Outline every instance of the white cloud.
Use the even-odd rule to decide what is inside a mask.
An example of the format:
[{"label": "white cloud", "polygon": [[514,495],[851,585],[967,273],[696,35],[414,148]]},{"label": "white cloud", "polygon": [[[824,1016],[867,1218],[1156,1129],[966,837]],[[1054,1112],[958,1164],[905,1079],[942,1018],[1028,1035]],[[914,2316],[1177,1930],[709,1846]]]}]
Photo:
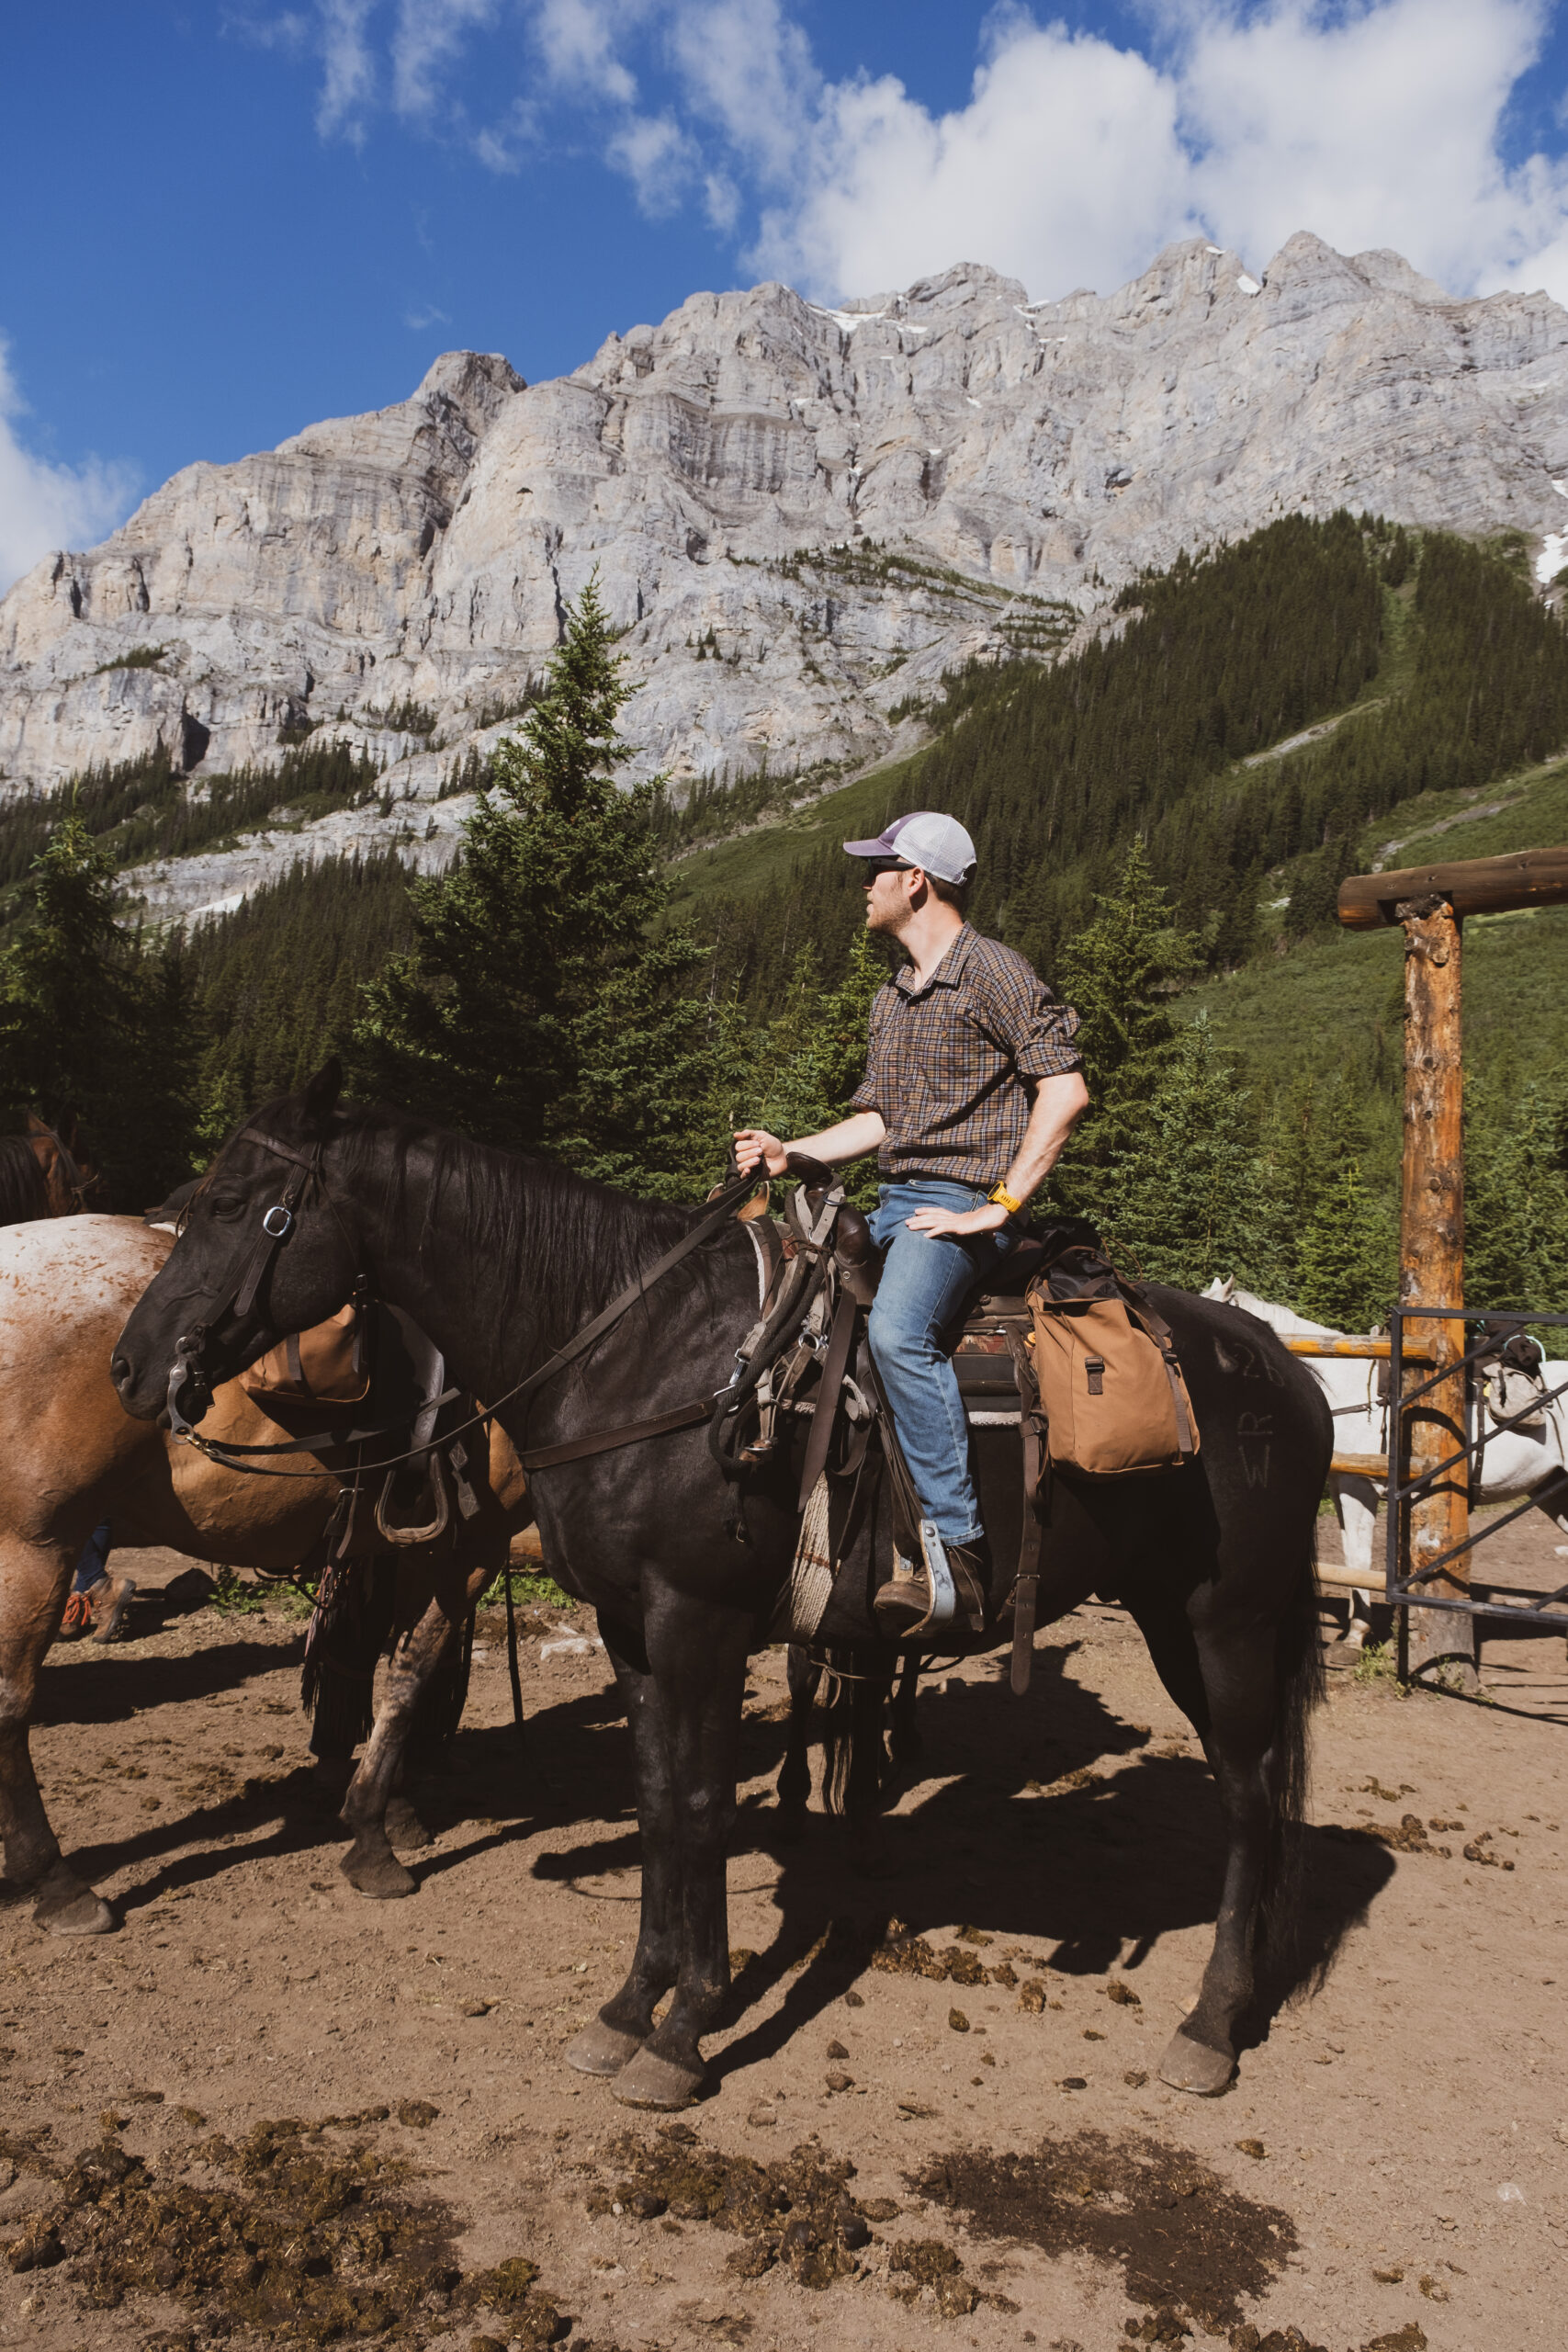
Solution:
[{"label": "white cloud", "polygon": [[559,87],[617,106],[633,107],[637,99],[637,80],[617,55],[617,34],[624,37],[649,11],[638,0],[537,0],[534,15],[535,34],[548,78]]},{"label": "white cloud", "polygon": [[640,209],[650,218],[665,217],[678,209],[695,165],[696,152],[674,119],[667,113],[656,117],[632,116],[611,135],[605,149],[607,160],[631,180]]},{"label": "white cloud", "polygon": [[1390,245],[1456,292],[1539,283],[1568,300],[1568,162],[1540,153],[1511,168],[1499,153],[1504,122],[1518,77],[1540,57],[1553,0],[1141,0],[1148,38],[1137,47],[1038,19],[1020,0],[1004,0],[987,21],[972,86],[961,104],[933,111],[893,74],[824,77],[789,0],[397,0],[385,72],[376,55],[375,0],[317,0],[326,72],[318,111],[323,130],[356,135],[384,83],[405,119],[430,119],[469,41],[513,18],[528,25],[516,95],[475,135],[452,100],[444,114],[492,171],[515,170],[520,143],[563,109],[585,113],[601,153],[651,215],[694,199],[717,234],[749,238],[748,263],[824,296],[876,291],[969,258],[992,263],[1046,297],[1085,282],[1106,291],[1143,268],[1165,242],[1200,232],[1222,238],[1259,267],[1293,231],[1307,227],[1347,252]]},{"label": "white cloud", "polygon": [[377,76],[366,29],[376,0],[318,0],[324,75],[317,107],[317,127],[323,137],[341,132],[356,145],[364,137],[362,117],[375,100]]},{"label": "white cloud", "polygon": [[1184,131],[1195,153],[1191,186],[1215,232],[1264,258],[1303,225],[1346,252],[1390,245],[1443,284],[1465,290],[1515,268],[1562,217],[1564,187],[1562,172],[1507,174],[1496,152],[1497,131],[1514,84],[1534,59],[1544,27],[1544,11],[1536,0],[1383,0],[1332,19],[1324,9],[1294,0],[1243,25],[1213,15],[1196,24],[1180,75]]},{"label": "white cloud", "polygon": [[135,499],[136,480],[130,467],[90,459],[79,469],[52,464],[29,453],[17,436],[16,423],[27,411],[8,368],[6,344],[0,339],[0,594],[44,555],[57,549],[93,546],[122,519]]},{"label": "white cloud", "polygon": [[496,19],[498,0],[399,0],[397,21],[391,45],[393,105],[401,115],[416,118],[434,114],[443,96],[442,69],[460,55],[469,32],[490,27]]},{"label": "white cloud", "polygon": [[414,332],[423,332],[436,324],[446,325],[450,323],[449,314],[432,304],[411,310],[404,314],[404,326]]},{"label": "white cloud", "polygon": [[1177,134],[1178,96],[1170,81],[1135,51],[1121,51],[1100,39],[1013,18],[975,75],[969,105],[935,118],[891,76],[829,85],[808,132],[803,185],[765,208],[754,257],[758,266],[824,293],[869,292],[907,283],[963,260],[983,261],[1023,279],[1033,292],[1062,292],[1077,283],[1113,286],[1144,266],[1160,243],[1194,231],[1188,160]]}]

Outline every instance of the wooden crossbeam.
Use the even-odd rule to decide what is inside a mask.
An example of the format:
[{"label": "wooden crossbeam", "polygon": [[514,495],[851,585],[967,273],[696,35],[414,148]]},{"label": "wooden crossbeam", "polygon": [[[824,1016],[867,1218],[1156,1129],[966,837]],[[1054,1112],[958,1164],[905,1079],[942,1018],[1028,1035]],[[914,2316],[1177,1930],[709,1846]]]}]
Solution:
[{"label": "wooden crossbeam", "polygon": [[[1286,1337],[1285,1345],[1292,1354],[1311,1358],[1345,1358],[1389,1361],[1393,1342],[1386,1337],[1361,1338],[1324,1336]],[[1406,1345],[1403,1351],[1404,1363],[1432,1363],[1437,1360],[1429,1351]]]},{"label": "wooden crossbeam", "polygon": [[1568,902],[1568,846],[1556,846],[1491,857],[1460,861],[1348,877],[1340,886],[1337,909],[1340,924],[1354,931],[1393,926],[1403,921],[1397,908],[1426,898],[1446,899],[1456,917]]}]

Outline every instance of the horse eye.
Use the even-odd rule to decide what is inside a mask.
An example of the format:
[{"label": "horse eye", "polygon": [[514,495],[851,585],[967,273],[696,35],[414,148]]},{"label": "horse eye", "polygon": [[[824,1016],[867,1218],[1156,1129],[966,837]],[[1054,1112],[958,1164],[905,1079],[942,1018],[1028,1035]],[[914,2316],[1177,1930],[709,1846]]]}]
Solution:
[{"label": "horse eye", "polygon": [[210,1213],[216,1219],[233,1220],[243,1213],[244,1203],[238,1198],[233,1196],[217,1196],[210,1203]]}]

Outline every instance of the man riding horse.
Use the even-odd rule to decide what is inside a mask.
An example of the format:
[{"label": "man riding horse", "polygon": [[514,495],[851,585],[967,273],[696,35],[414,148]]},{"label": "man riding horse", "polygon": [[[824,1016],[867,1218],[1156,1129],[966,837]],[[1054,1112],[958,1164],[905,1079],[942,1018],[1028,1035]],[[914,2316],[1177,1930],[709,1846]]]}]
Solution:
[{"label": "man riding horse", "polygon": [[[921,1507],[941,1537],[962,1611],[983,1615],[990,1581],[988,1554],[970,1466],[966,1419],[951,1354],[964,1299],[1015,1241],[1029,1202],[1055,1164],[1089,1099],[1073,1042],[1079,1017],[1054,996],[1021,954],[976,932],[964,915],[976,859],[972,837],[953,817],[924,811],[897,820],[876,839],[844,842],[845,853],[863,863],[867,928],[897,938],[908,961],[876,996],[870,1015],[868,1065],[850,1116],[820,1134],[787,1144],[765,1130],[742,1129],[734,1137],[739,1169],[784,1175],[791,1150],[838,1165],[876,1149],[881,1184],[870,1227],[886,1258],[869,1327],[870,1344]],[[875,1594],[877,1623],[895,1638],[927,1616],[932,1600],[924,1566],[901,1567]]]}]

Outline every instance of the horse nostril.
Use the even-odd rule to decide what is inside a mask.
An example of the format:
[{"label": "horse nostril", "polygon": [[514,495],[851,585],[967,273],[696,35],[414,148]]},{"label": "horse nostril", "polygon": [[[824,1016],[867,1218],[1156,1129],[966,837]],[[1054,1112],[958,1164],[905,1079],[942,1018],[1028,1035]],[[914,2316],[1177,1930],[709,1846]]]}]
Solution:
[{"label": "horse nostril", "polygon": [[116,1383],[123,1385],[130,1376],[131,1368],[129,1359],[118,1352],[111,1357],[111,1375]]}]

